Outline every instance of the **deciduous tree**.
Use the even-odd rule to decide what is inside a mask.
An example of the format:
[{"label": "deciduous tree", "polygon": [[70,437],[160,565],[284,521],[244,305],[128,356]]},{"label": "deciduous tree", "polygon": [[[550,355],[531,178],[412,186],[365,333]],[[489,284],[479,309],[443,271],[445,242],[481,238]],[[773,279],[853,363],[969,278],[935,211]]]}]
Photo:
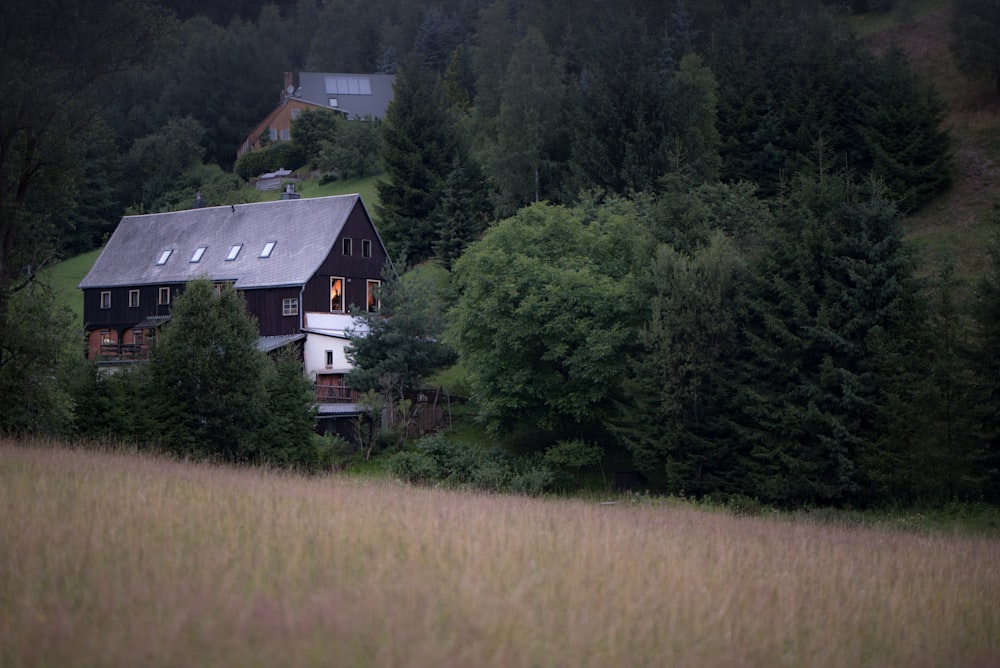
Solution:
[{"label": "deciduous tree", "polygon": [[573,209],[536,204],[495,225],[458,260],[453,271],[460,298],[450,315],[448,338],[470,372],[470,385],[482,419],[493,432],[509,432],[521,427],[539,428],[547,434],[544,446],[561,437],[594,438],[611,410],[609,399],[615,395],[625,372],[624,353],[632,343],[644,310],[635,293],[635,273],[648,254],[648,237],[630,207]]}]

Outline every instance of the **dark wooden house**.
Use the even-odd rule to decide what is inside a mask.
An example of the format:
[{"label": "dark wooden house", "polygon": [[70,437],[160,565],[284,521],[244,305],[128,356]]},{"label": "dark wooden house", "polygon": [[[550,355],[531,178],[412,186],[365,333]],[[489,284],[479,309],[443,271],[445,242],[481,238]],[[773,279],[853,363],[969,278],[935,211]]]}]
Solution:
[{"label": "dark wooden house", "polygon": [[[157,329],[168,321],[173,302],[192,278],[207,278],[218,285],[230,284],[244,296],[248,310],[259,322],[261,349],[269,350],[297,341],[304,352],[318,346],[323,350],[317,363],[310,365],[304,353],[305,370],[319,387],[342,384],[342,375],[350,370],[343,363],[327,364],[328,358],[342,360],[351,309],[377,310],[380,278],[388,257],[384,245],[359,195],[351,195],[198,208],[175,212],[124,217],[81,284],[89,356],[110,367],[144,359]],[[336,315],[337,325],[307,327],[310,312],[313,322]],[[349,404],[351,396],[341,393],[332,400]]]}]

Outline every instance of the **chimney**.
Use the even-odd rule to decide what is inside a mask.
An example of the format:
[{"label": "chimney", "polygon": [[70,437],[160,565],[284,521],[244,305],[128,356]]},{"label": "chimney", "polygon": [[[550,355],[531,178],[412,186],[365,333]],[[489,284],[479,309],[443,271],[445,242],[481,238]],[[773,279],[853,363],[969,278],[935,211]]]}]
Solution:
[{"label": "chimney", "polygon": [[286,71],[284,74],[284,83],[281,95],[281,99],[282,101],[291,96],[295,90],[294,81],[294,72]]},{"label": "chimney", "polygon": [[285,190],[282,194],[281,197],[282,200],[288,200],[299,199],[301,195],[294,191],[294,185],[290,183],[286,185]]}]

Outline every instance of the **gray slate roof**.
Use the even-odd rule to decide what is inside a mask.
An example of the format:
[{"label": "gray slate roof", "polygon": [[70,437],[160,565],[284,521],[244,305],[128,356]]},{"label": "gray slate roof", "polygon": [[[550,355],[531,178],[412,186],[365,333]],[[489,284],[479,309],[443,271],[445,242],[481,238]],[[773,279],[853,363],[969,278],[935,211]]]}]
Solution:
[{"label": "gray slate roof", "polygon": [[[315,273],[332,249],[349,215],[357,203],[362,205],[359,194],[339,196],[297,199],[185,210],[176,212],[123,217],[98,259],[78,287],[82,289],[184,283],[199,277],[207,277],[214,281],[234,281],[234,287],[241,289],[303,285]],[[269,258],[258,257],[267,242],[276,242]],[[227,256],[235,244],[244,244],[235,260],[227,261]],[[198,263],[189,261],[200,246],[207,247]],[[166,263],[158,266],[157,261],[166,250],[172,251]]]},{"label": "gray slate roof", "polygon": [[[393,96],[394,75],[308,72],[299,72],[299,90],[295,91],[295,96],[312,103],[328,108],[334,108],[347,114],[348,118],[371,116],[380,119],[384,118],[387,107]],[[338,81],[346,80],[367,79],[371,94],[357,94],[337,92],[330,92],[337,89],[336,82],[328,87],[327,82],[330,77]],[[331,98],[336,98],[337,102],[336,108],[330,105]]]}]

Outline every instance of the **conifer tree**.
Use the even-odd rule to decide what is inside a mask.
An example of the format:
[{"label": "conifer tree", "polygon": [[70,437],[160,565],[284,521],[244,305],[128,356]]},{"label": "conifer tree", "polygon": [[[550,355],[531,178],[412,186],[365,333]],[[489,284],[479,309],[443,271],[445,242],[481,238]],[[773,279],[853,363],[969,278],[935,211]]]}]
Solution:
[{"label": "conifer tree", "polygon": [[892,338],[901,327],[912,326],[898,316],[914,287],[910,262],[903,247],[896,211],[883,186],[873,177],[860,189],[843,177],[820,173],[818,178],[802,179],[765,242],[765,248],[747,299],[747,361],[743,368],[740,425],[744,440],[752,447],[749,464],[752,489],[759,497],[781,503],[842,503],[860,494],[859,454],[865,440],[879,437],[882,426],[876,422],[876,386],[888,379],[878,376],[870,334],[879,330]]},{"label": "conifer tree", "polygon": [[205,278],[189,282],[184,293],[174,302],[171,320],[159,334],[151,354],[152,385],[158,399],[153,408],[162,430],[159,435],[162,445],[178,453],[220,458],[231,461],[251,461],[258,448],[259,427],[267,405],[264,380],[267,358],[255,345],[258,337],[257,327],[246,311],[244,300],[233,288],[226,286],[215,293],[211,282]]},{"label": "conifer tree", "polygon": [[974,434],[981,457],[981,465],[984,478],[983,495],[993,501],[1000,500],[1000,202],[994,206],[991,218],[994,236],[989,249],[989,263],[985,274],[979,284],[974,312],[975,322],[975,344],[976,362],[974,367],[976,388],[974,412],[975,428]]},{"label": "conifer tree", "polygon": [[436,235],[432,213],[438,205],[441,188],[452,169],[453,161],[459,148],[458,135],[441,99],[434,74],[420,67],[416,59],[411,59],[397,75],[393,97],[382,126],[383,136],[382,160],[387,179],[378,183],[380,229],[391,254],[412,264],[416,264],[433,255]]},{"label": "conifer tree", "polygon": [[1000,4],[995,0],[956,0],[950,25],[952,36],[950,48],[961,71],[973,75],[984,74],[993,78],[997,94],[1000,95]]},{"label": "conifer tree", "polygon": [[932,86],[911,69],[902,50],[894,47],[881,60],[874,86],[865,105],[865,117],[861,132],[870,155],[872,169],[883,178],[891,196],[896,199],[901,212],[916,210],[951,183],[950,136],[943,126],[944,106]]},{"label": "conifer tree", "polygon": [[696,495],[745,493],[745,456],[727,418],[734,400],[729,376],[739,354],[741,321],[739,294],[746,272],[744,259],[722,232],[715,232],[709,245],[687,256],[666,245],[660,246],[647,279],[651,317],[639,335],[642,348],[633,355],[633,366],[624,390],[625,401],[615,423],[615,433],[631,452],[635,462],[648,478],[671,493]]},{"label": "conifer tree", "polygon": [[500,217],[512,215],[521,206],[543,200],[552,200],[558,186],[553,187],[552,181],[558,182],[561,165],[569,155],[559,153],[569,142],[563,131],[561,112],[562,86],[559,67],[541,34],[530,28],[515,49],[510,59],[501,88],[501,101],[497,122],[497,143],[489,150],[487,161],[490,176],[498,192],[497,211]]}]

